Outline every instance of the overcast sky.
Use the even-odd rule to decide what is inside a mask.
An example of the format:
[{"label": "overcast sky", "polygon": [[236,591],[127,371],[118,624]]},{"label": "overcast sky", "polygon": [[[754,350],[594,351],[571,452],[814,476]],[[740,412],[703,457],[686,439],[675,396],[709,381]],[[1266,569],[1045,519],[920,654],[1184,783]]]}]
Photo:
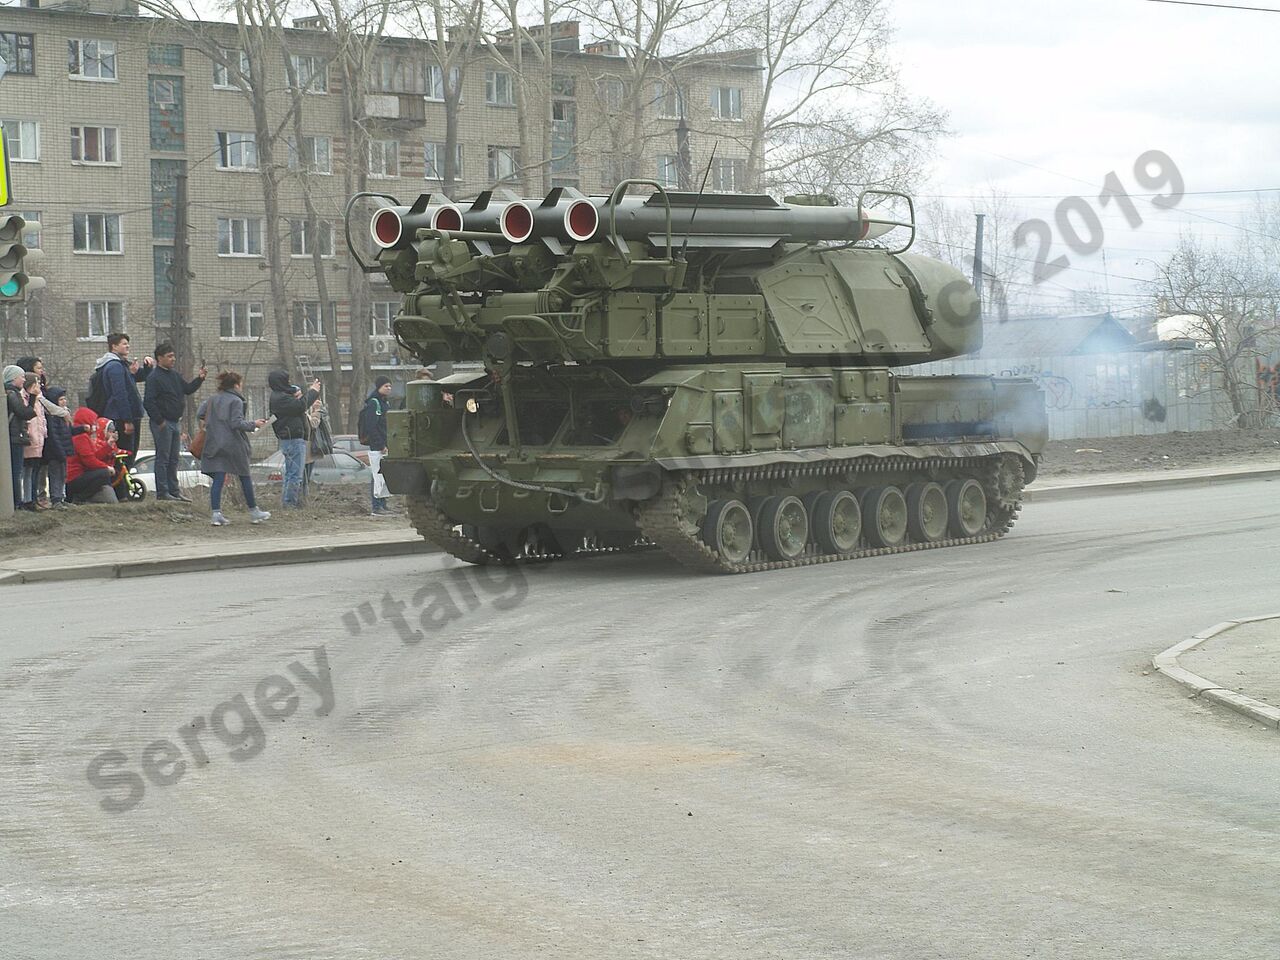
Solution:
[{"label": "overcast sky", "polygon": [[[1159,149],[1171,155],[1185,177],[1187,196],[1175,210],[1161,212],[1146,199],[1135,199],[1144,225],[1132,229],[1115,206],[1102,211],[1106,260],[1117,307],[1135,304],[1134,284],[1121,278],[1150,276],[1151,266],[1140,261],[1162,257],[1186,227],[1229,243],[1237,235],[1240,212],[1255,202],[1252,195],[1200,195],[1196,192],[1280,187],[1277,85],[1280,14],[1219,10],[1134,0],[895,0],[896,52],[908,88],[949,110],[954,136],[942,142],[926,194],[979,195],[991,184],[1010,194],[1051,197],[1016,201],[1025,216],[1052,219],[1058,199],[1077,194],[1095,202],[1107,172],[1114,170],[1131,193],[1151,193],[1133,181],[1133,161],[1146,150]],[[1083,257],[1067,252],[1075,268],[1054,278],[1045,292],[1105,285],[1101,255]],[[1050,256],[1066,252],[1059,241]]]}]

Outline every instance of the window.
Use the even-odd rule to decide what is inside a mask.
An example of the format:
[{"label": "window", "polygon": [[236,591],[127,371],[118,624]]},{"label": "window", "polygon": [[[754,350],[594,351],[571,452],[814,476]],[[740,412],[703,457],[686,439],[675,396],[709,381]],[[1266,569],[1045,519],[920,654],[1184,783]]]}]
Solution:
[{"label": "window", "polygon": [[35,121],[4,119],[3,123],[5,139],[9,149],[9,159],[15,162],[37,162],[39,158],[39,124]]},{"label": "window", "polygon": [[551,93],[553,97],[560,98],[572,98],[576,97],[576,79],[573,75],[563,74],[554,74],[551,83]]},{"label": "window", "polygon": [[250,76],[250,70],[249,59],[245,51],[234,49],[220,49],[223,62],[213,61],[213,85],[215,89],[238,89],[237,80],[242,79],[246,84]]},{"label": "window", "polygon": [[625,97],[625,85],[621,79],[613,77],[607,77],[597,81],[596,88],[597,99],[606,112],[613,113],[621,111]]},{"label": "window", "polygon": [[488,150],[488,175],[491,182],[495,183],[515,178],[519,167],[519,148],[514,146],[497,146],[489,145]]},{"label": "window", "polygon": [[162,108],[175,106],[178,98],[176,79],[153,76],[150,78],[151,92],[151,103]]},{"label": "window", "polygon": [[119,164],[118,145],[118,129],[113,127],[79,126],[71,126],[71,153],[73,162],[88,164]]},{"label": "window", "polygon": [[398,177],[400,173],[399,166],[399,142],[395,140],[371,140],[369,144],[369,176],[377,178]]},{"label": "window", "polygon": [[263,333],[263,303],[256,302],[221,302],[220,307],[220,338],[226,340],[247,340],[260,338]]},{"label": "window", "polygon": [[677,119],[685,116],[683,92],[676,86],[663,82],[656,84],[654,101],[657,106],[659,117],[665,119]]},{"label": "window", "polygon": [[675,155],[662,155],[657,158],[657,172],[656,179],[665,187],[677,187],[679,183],[679,157]]},{"label": "window", "polygon": [[122,253],[121,220],[120,214],[90,213],[73,213],[73,248],[76,253],[117,254]]},{"label": "window", "polygon": [[512,77],[510,73],[503,71],[488,70],[485,75],[485,101],[487,105],[514,106]]},{"label": "window", "polygon": [[218,256],[236,256],[257,257],[262,255],[262,220],[258,218],[219,218],[217,222],[218,230]]},{"label": "window", "polygon": [[34,75],[34,35],[25,33],[7,32],[0,32],[0,56],[6,61],[8,74]]},{"label": "window", "polygon": [[0,305],[0,330],[4,331],[3,338],[11,342],[31,342],[43,340],[42,313],[39,298],[33,297],[25,302]]},{"label": "window", "polygon": [[326,136],[303,136],[301,152],[291,140],[288,144],[288,162],[291,170],[327,175],[332,174],[332,140]]},{"label": "window", "polygon": [[290,56],[294,75],[299,88],[306,92],[313,93],[328,93],[328,61],[322,57],[315,55],[299,55],[295,54]]},{"label": "window", "polygon": [[[308,219],[291,219],[290,225],[291,256],[312,256],[317,245],[313,239]],[[334,253],[334,236],[332,223],[322,220],[317,222],[318,251],[322,257],[331,257]]]},{"label": "window", "polygon": [[392,323],[396,315],[399,305],[399,301],[373,301],[371,305],[372,310],[371,337],[392,337]]},{"label": "window", "polygon": [[68,67],[69,75],[80,80],[113,81],[117,80],[116,59],[116,45],[114,41],[87,39],[74,39],[68,41]]},{"label": "window", "polygon": [[742,88],[732,87],[714,87],[711,92],[711,108],[713,116],[720,119],[742,120]]},{"label": "window", "polygon": [[[424,179],[444,181],[444,162],[446,155],[446,144],[441,142],[426,142],[424,146]],[[455,180],[463,177],[462,148],[461,143],[455,143],[453,172]]]},{"label": "window", "polygon": [[29,224],[35,224],[24,229],[21,242],[29,250],[42,249],[42,227],[40,223],[41,216],[40,211],[24,210],[15,212]]},{"label": "window", "polygon": [[217,132],[218,168],[226,170],[257,170],[256,134],[247,132]]},{"label": "window", "polygon": [[[428,100],[443,101],[445,97],[444,73],[442,68],[438,65],[426,65],[426,88],[425,95]],[[459,68],[453,66],[449,73],[451,85],[454,89],[458,89],[461,82]]]},{"label": "window", "polygon": [[426,93],[425,78],[425,67],[416,57],[408,55],[382,54],[376,61],[373,73],[372,84],[374,91],[385,93],[422,94]]},{"label": "window", "polygon": [[741,159],[716,158],[712,169],[711,186],[712,190],[718,192],[741,192],[745,189],[746,173],[746,161]]},{"label": "window", "polygon": [[116,301],[79,301],[74,304],[77,329],[77,337],[81,340],[105,340],[110,331],[123,329],[123,303]]},{"label": "window", "polygon": [[293,333],[295,337],[304,338],[319,338],[324,336],[321,306],[319,301],[295,301],[293,305]]}]

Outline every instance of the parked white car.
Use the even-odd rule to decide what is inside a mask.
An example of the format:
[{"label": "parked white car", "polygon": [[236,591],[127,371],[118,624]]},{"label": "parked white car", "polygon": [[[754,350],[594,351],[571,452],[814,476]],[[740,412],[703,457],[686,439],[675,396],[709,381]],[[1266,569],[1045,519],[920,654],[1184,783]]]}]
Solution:
[{"label": "parked white car", "polygon": [[[190,489],[198,486],[207,488],[211,486],[212,478],[200,472],[200,461],[187,451],[182,449],[178,458],[178,484],[180,489]],[[155,496],[155,450],[140,450],[137,455],[132,473],[143,484],[150,495]]]}]

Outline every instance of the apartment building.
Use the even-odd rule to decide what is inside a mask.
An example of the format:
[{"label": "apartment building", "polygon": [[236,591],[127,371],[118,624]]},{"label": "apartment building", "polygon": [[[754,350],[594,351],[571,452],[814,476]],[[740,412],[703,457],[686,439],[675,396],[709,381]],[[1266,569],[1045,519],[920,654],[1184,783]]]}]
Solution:
[{"label": "apartment building", "polygon": [[[10,147],[15,210],[42,224],[27,240],[46,254],[38,270],[49,282],[30,304],[0,312],[0,352],[9,359],[27,353],[42,355],[55,380],[80,395],[109,331],[127,331],[139,357],[170,336],[174,319],[175,184],[185,174],[187,194],[189,345],[193,363],[242,371],[253,412],[265,410],[265,377],[279,356],[264,244],[264,204],[252,103],[235,80],[235,67],[250,68],[233,24],[175,25],[136,15],[125,0],[79,0],[76,6],[50,7],[0,7],[0,54],[8,69],[0,83],[0,115]],[[573,24],[555,24],[554,69],[550,72],[549,158],[534,171],[520,154],[515,77],[500,57],[479,55],[465,67],[459,123],[456,200],[498,183],[575,187],[605,193],[624,175],[648,176],[674,187],[700,178],[715,144],[708,190],[746,190],[744,132],[760,105],[759,73],[749,52],[655,81],[646,91],[641,138],[622,103],[630,94],[618,50],[607,43],[581,46]],[[293,77],[303,88],[302,133],[276,152],[289,318],[299,364],[336,386],[350,366],[352,270],[341,221],[348,196],[350,129],[328,32],[302,20],[287,35]],[[380,40],[360,121],[368,132],[368,187],[407,202],[442,185],[445,146],[442,74],[427,45],[408,37]],[[368,356],[373,369],[392,373],[413,358],[400,355],[390,329],[400,301],[389,287],[375,283],[369,295]],[[273,123],[286,124],[289,74],[282,50],[263,55]],[[330,303],[321,304],[313,255],[319,249]],[[329,323],[337,335],[340,370],[334,372],[325,338]],[[321,219],[318,230],[308,229],[304,202],[308,194]]]}]

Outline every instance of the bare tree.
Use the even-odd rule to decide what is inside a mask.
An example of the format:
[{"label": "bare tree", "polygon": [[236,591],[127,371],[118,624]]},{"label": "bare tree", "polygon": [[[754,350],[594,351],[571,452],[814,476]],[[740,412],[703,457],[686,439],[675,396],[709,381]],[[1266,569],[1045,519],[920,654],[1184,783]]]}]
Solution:
[{"label": "bare tree", "polygon": [[884,0],[775,0],[761,5],[743,26],[738,40],[759,50],[761,60],[763,109],[747,118],[747,182],[774,190],[830,194],[847,201],[866,185],[903,189],[917,178],[935,140],[945,132],[945,114],[930,102],[908,96],[888,55],[892,37]]},{"label": "bare tree", "polygon": [[1247,237],[1232,250],[1209,247],[1195,237],[1183,235],[1175,252],[1160,267],[1155,287],[1167,313],[1178,318],[1187,336],[1195,341],[1221,383],[1231,406],[1233,424],[1242,429],[1262,428],[1274,414],[1274,393],[1261,384],[1256,374],[1258,364],[1272,352],[1280,335],[1280,274],[1274,260],[1255,257],[1272,242],[1267,237]]},{"label": "bare tree", "polygon": [[[275,323],[280,363],[290,370],[297,365],[285,272],[286,261],[281,242],[281,182],[287,171],[287,147],[286,138],[292,126],[292,114],[298,102],[277,82],[284,77],[271,71],[281,50],[289,49],[283,21],[288,12],[288,0],[229,0],[225,11],[235,19],[231,24],[212,24],[201,20],[197,9],[174,0],[139,0],[139,8],[161,19],[161,30],[174,31],[225,71],[227,85],[235,88],[250,106],[254,129],[253,151],[264,204],[263,248],[266,261],[273,319]],[[219,144],[218,150],[232,149],[229,145]]]}]

